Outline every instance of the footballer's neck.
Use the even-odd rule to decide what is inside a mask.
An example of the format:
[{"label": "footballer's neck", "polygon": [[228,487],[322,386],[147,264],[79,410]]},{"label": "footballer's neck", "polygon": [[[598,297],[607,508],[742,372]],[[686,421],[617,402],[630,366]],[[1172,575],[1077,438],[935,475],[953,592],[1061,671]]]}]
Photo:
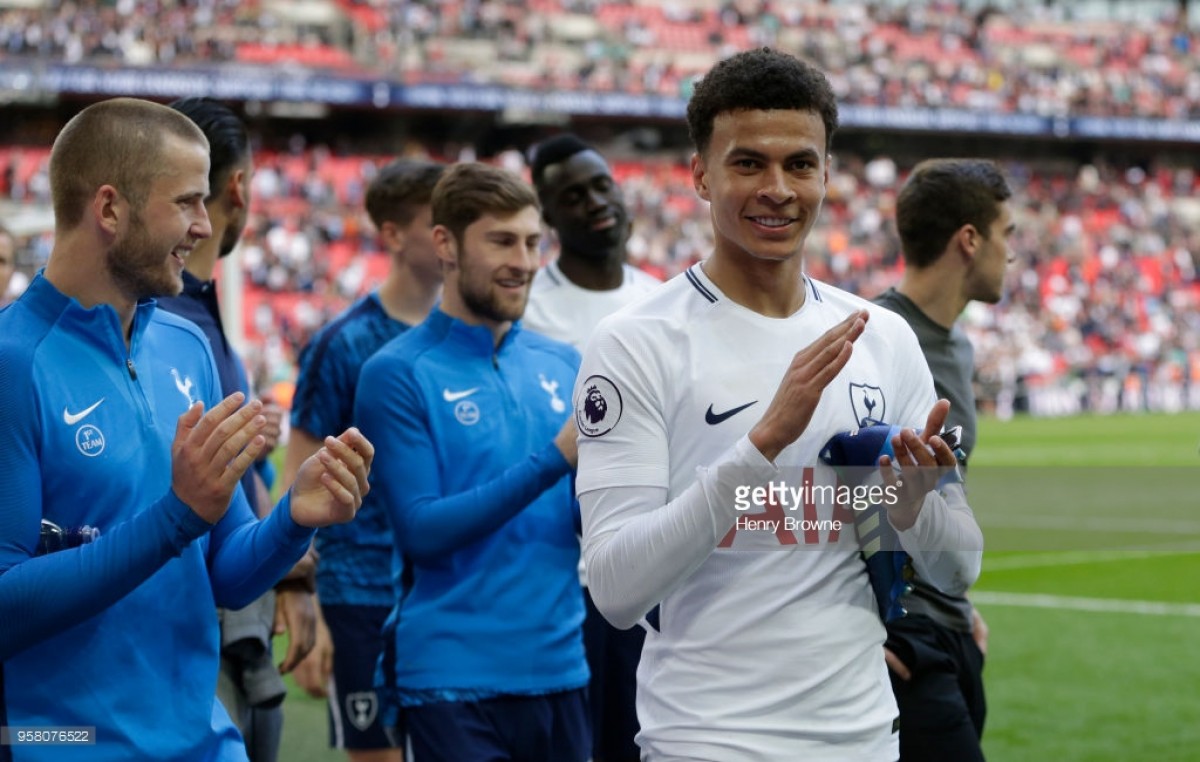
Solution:
[{"label": "footballer's neck", "polygon": [[563,248],[558,260],[559,270],[571,283],[583,289],[593,291],[608,291],[620,288],[623,283],[625,254],[622,248],[608,250],[603,257],[589,257]]},{"label": "footballer's neck", "polygon": [[960,283],[956,283],[954,279],[932,267],[919,269],[909,267],[895,289],[914,303],[920,311],[941,327],[950,330],[969,302],[963,295]]},{"label": "footballer's neck", "polygon": [[745,252],[730,254],[717,249],[702,265],[704,272],[730,300],[766,317],[777,318],[790,317],[803,307],[805,299],[803,260],[800,254],[783,259],[753,257]]},{"label": "footballer's neck", "polygon": [[193,250],[188,254],[185,264],[186,271],[203,283],[213,279],[216,263],[219,258],[218,253],[220,239],[215,230],[214,235],[197,243]]},{"label": "footballer's neck", "polygon": [[422,274],[403,260],[395,261],[378,292],[381,304],[390,318],[411,326],[419,324],[429,315],[441,292],[441,277]]}]

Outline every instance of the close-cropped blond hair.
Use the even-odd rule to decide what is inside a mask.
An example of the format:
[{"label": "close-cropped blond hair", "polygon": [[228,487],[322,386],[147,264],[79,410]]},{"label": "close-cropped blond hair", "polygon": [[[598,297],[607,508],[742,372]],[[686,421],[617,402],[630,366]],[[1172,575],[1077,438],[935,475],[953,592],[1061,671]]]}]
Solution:
[{"label": "close-cropped blond hair", "polygon": [[115,187],[137,210],[142,207],[155,177],[162,171],[164,138],[169,134],[202,145],[207,155],[208,145],[203,133],[189,118],[166,106],[138,99],[117,98],[90,105],[70,120],[55,139],[50,158],[50,178],[52,201],[57,228],[70,229],[78,225],[88,204],[98,188],[106,184]]}]

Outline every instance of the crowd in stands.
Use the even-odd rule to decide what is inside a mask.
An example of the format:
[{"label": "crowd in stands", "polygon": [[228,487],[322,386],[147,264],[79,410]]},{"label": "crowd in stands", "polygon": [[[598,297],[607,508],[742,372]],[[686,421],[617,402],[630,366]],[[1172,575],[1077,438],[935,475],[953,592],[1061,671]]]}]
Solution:
[{"label": "crowd in stands", "polygon": [[335,36],[337,27],[322,23],[305,23],[303,14],[289,14],[285,5],[248,0],[44,0],[40,4],[0,7],[0,58],[36,57],[55,62],[158,67],[202,63],[263,63],[292,55],[316,66],[347,67],[354,65],[344,40]]},{"label": "crowd in stands", "polygon": [[[842,103],[903,107],[955,108],[1046,116],[1091,115],[1186,119],[1200,117],[1200,33],[1175,3],[1047,2],[1014,0],[986,5],[942,0],[919,2],[792,2],[788,0],[668,0],[651,4],[624,0],[302,0],[44,0],[41,6],[0,8],[0,58],[39,57],[46,61],[105,63],[158,67],[193,63],[294,64],[324,70],[413,82],[458,82],[686,96],[694,77],[720,58],[750,46],[770,45],[808,57],[827,71]],[[1128,23],[1117,13],[1124,6],[1138,6],[1137,23]]]},{"label": "crowd in stands", "polygon": [[[42,4],[0,8],[0,58],[142,66],[281,63],[419,82],[484,82],[526,87],[686,95],[694,77],[718,58],[753,45],[772,45],[806,56],[827,70],[842,103],[896,106],[953,107],[1005,113],[1163,117],[1184,120],[1200,117],[1200,32],[1175,3],[1144,2],[1135,25],[1118,16],[1121,4],[1086,2],[784,2],[780,0],[668,0],[658,3],[605,0],[314,0],[284,4],[270,0],[45,0]],[[1017,409],[1049,414],[1087,409],[1200,407],[1200,203],[1192,200],[1198,183],[1192,170],[1087,167],[1054,170],[1011,164],[1019,211],[1018,256],[1009,297],[999,309],[973,309],[966,322],[979,350],[981,396],[1003,413]],[[288,379],[296,351],[332,314],[380,279],[386,267],[361,208],[363,190],[385,156],[344,157],[298,145],[288,152],[260,155],[254,183],[255,208],[240,250],[247,288],[245,334],[252,340],[260,382]],[[831,176],[826,212],[810,244],[809,273],[869,297],[895,282],[900,259],[890,216],[902,170],[884,158],[839,156]],[[686,167],[676,161],[615,161],[613,165],[637,218],[629,250],[638,265],[664,278],[675,274],[710,250],[709,229]],[[45,204],[49,193],[44,150],[0,149],[0,200]],[[26,275],[50,251],[47,235],[23,236]]]},{"label": "crowd in stands", "polygon": [[[1019,411],[1052,414],[1088,410],[1200,408],[1200,184],[1193,169],[1091,166],[1066,171],[1008,162],[1018,226],[1008,296],[997,309],[974,305],[963,322],[976,344],[982,398],[1003,414]],[[238,254],[244,275],[244,327],[260,385],[291,379],[295,355],[311,334],[358,295],[377,284],[388,267],[362,209],[362,191],[386,156],[337,157],[325,148],[296,146],[293,151],[258,155],[253,187],[253,211]],[[837,155],[832,167],[825,211],[809,242],[807,268],[811,275],[869,298],[898,281],[900,260],[892,219],[896,190],[905,173],[888,158]],[[634,263],[666,279],[702,257],[712,248],[706,208],[693,192],[687,167],[676,160],[616,160],[612,164],[636,217],[629,247]],[[45,150],[0,148],[0,200],[48,204]],[[35,268],[49,250],[47,235],[22,236],[24,269]]]}]

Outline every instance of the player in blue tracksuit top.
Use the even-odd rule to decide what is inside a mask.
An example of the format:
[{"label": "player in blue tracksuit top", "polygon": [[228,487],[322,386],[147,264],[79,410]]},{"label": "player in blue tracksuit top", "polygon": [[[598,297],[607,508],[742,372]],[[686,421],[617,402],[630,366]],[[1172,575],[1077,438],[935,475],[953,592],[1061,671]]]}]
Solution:
[{"label": "player in blue tracksuit top", "polygon": [[512,173],[478,164],[461,164],[448,169],[433,194],[434,240],[446,274],[443,301],[425,322],[390,342],[363,366],[356,397],[355,417],[387,466],[371,483],[387,508],[398,546],[410,564],[413,584],[389,619],[380,677],[390,702],[408,707],[407,722],[415,756],[423,761],[506,758],[553,762],[583,762],[591,751],[584,691],[588,678],[581,637],[583,602],[577,574],[576,510],[569,479],[575,460],[575,433],[568,402],[579,358],[570,346],[519,329],[536,265],[541,222],[533,190]]},{"label": "player in blue tracksuit top", "polygon": [[[360,433],[348,431],[309,462],[292,490],[266,520],[256,521],[237,483],[263,447],[261,404],[242,405],[241,393],[222,400],[214,362],[203,334],[191,323],[156,309],[152,296],[179,293],[184,259],[196,242],[212,234],[202,201],[207,194],[208,146],[191,120],[164,106],[130,99],[115,99],[90,106],[70,121],[57,138],[49,161],[57,231],[49,263],[18,302],[0,313],[0,463],[9,481],[0,498],[0,724],[8,728],[94,726],[93,745],[0,745],[0,760],[246,760],[242,739],[215,698],[218,644],[215,606],[242,607],[272,585],[305,551],[314,527],[351,518],[361,501],[372,450]],[[102,533],[88,544],[43,552],[39,545],[44,520],[68,530],[92,526]]]},{"label": "player in blue tracksuit top", "polygon": [[[365,207],[392,265],[379,289],[363,297],[315,335],[301,353],[284,472],[285,483],[304,460],[320,447],[322,437],[352,425],[356,387],[362,366],[381,346],[426,318],[441,292],[441,265],[433,248],[430,200],[434,186],[444,170],[444,164],[406,158],[394,160],[380,169],[366,190]],[[375,495],[368,494],[355,522],[322,529],[315,539],[320,558],[317,575],[320,610],[315,648],[293,673],[297,684],[316,697],[327,697],[331,747],[345,750],[349,762],[402,762],[403,734],[391,734],[381,719],[374,684],[376,666],[384,644],[383,627],[396,599],[402,565],[394,562],[394,544],[385,509]]]}]

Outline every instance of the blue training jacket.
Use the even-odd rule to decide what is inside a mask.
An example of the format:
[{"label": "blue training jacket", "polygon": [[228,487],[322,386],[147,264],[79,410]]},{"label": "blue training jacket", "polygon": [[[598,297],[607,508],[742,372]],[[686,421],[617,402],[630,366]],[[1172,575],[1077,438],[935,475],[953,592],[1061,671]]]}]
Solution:
[{"label": "blue training jacket", "polygon": [[[409,329],[410,325],[391,318],[386,312],[376,291],[357,301],[312,337],[300,355],[297,383],[292,405],[291,425],[320,440],[329,435],[336,436],[353,425],[354,400],[359,374],[366,360],[393,338]],[[390,607],[395,603],[402,565],[397,563],[393,569],[393,542],[386,514],[376,492],[372,490],[366,495],[354,521],[323,528],[318,531],[315,544],[319,555],[317,583],[321,604]]]},{"label": "blue training jacket", "polygon": [[372,484],[386,505],[397,543],[412,568],[412,586],[386,624],[380,688],[387,700],[410,706],[435,701],[470,701],[498,695],[536,695],[583,687],[589,678],[580,634],[584,611],[577,571],[579,552],[569,466],[551,441],[571,413],[571,395],[580,357],[570,346],[513,327],[495,349],[489,329],[455,320],[438,309],[423,323],[388,343],[363,368],[356,397],[355,419],[377,449]]},{"label": "blue training jacket", "polygon": [[[198,398],[210,410],[221,398],[208,342],[194,325],[144,302],[137,305],[130,348],[126,348],[117,312],[107,304],[86,310],[39,274],[19,301],[0,312],[0,471],[7,476],[0,506],[0,726],[96,726],[94,746],[5,746],[0,751],[15,760],[246,760],[246,752],[236,730],[215,698],[219,643],[215,607],[243,607],[266,591],[303,555],[313,532],[292,522],[287,497],[262,523],[256,520],[239,487],[225,517],[212,527],[172,493],[171,445],[179,416]],[[68,528],[89,525],[102,531],[92,544],[35,557],[42,517]]]}]

